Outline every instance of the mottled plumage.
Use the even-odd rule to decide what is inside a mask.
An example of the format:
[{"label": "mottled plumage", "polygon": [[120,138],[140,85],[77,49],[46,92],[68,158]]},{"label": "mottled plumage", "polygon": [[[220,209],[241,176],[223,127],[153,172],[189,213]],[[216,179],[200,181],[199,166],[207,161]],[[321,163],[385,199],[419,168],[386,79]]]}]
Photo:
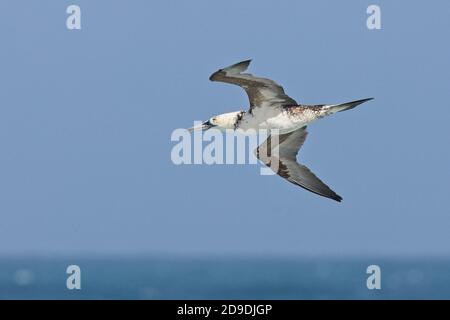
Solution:
[{"label": "mottled plumage", "polygon": [[[278,136],[278,143],[274,142],[270,135],[255,151],[256,156],[266,165],[271,168],[277,168],[276,173],[288,181],[307,190],[322,196],[330,198],[339,202],[343,199],[318,178],[305,166],[297,163],[296,158],[298,152],[305,140],[307,135],[306,126],[293,132]],[[275,166],[273,162],[277,162]]]},{"label": "mottled plumage", "polygon": [[265,164],[270,167],[276,160],[276,173],[290,182],[317,194],[340,202],[342,198],[333,191],[310,171],[306,166],[297,163],[296,158],[298,151],[304,142],[307,135],[306,126],[320,118],[342,111],[351,109],[362,103],[372,99],[372,98],[354,101],[346,103],[333,105],[305,105],[299,104],[285,93],[283,87],[274,81],[266,78],[256,77],[251,74],[244,73],[252,60],[246,60],[217,71],[210,76],[210,80],[228,83],[240,86],[247,94],[249,101],[249,111],[239,111],[216,116],[205,122],[201,126],[192,128],[205,130],[212,127],[239,129],[278,129],[278,143],[272,143],[270,137],[255,150],[257,157]]}]

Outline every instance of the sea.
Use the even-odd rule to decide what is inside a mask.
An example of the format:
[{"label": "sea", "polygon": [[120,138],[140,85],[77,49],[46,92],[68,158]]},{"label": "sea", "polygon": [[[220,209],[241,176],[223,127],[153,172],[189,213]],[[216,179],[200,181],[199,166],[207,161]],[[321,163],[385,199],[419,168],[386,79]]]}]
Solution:
[{"label": "sea", "polygon": [[[450,259],[442,258],[385,258],[331,257],[333,258],[218,256],[205,257],[167,256],[37,257],[9,257],[0,257],[0,299],[178,299],[436,299],[450,299]],[[77,279],[80,289],[67,287],[68,278],[74,275],[68,267],[73,265],[78,266]]]}]

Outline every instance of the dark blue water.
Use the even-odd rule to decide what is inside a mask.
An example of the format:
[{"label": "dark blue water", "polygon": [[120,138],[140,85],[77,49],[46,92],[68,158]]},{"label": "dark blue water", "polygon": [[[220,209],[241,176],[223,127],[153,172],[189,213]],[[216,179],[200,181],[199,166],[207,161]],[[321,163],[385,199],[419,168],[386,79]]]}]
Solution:
[{"label": "dark blue water", "polygon": [[[450,299],[450,260],[440,259],[348,259],[252,258],[173,258],[159,257],[135,258],[131,257],[115,258],[0,258],[0,299],[7,299],[381,299]],[[381,267],[381,290],[368,290],[366,286],[366,267],[375,263]],[[72,264],[80,265],[81,271],[81,290],[67,290],[66,285],[66,267]]]}]

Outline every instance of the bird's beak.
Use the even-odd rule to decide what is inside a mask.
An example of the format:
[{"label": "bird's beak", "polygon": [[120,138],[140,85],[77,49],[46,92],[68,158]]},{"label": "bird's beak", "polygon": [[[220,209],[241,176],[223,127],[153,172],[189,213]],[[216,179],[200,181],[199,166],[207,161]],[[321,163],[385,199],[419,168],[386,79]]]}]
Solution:
[{"label": "bird's beak", "polygon": [[215,126],[216,125],[212,124],[209,120],[204,122],[199,125],[192,127],[188,129],[191,133],[193,131],[197,131],[199,130],[204,131],[209,129]]}]

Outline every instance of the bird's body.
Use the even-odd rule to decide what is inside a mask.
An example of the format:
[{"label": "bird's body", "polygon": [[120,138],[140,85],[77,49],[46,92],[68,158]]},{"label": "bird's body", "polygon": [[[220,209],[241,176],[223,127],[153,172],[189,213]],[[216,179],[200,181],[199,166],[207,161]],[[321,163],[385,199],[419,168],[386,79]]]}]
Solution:
[{"label": "bird's body", "polygon": [[341,104],[327,105],[305,105],[299,104],[285,93],[282,87],[272,80],[258,77],[243,72],[250,65],[250,59],[219,70],[210,76],[210,80],[234,84],[243,88],[248,95],[250,106],[249,111],[237,111],[215,116],[211,118],[198,127],[190,128],[206,130],[212,127],[217,127],[223,129],[231,129],[254,130],[265,129],[270,130],[277,129],[278,142],[271,143],[271,136],[255,150],[255,154],[263,163],[272,168],[271,164],[275,161],[279,164],[276,173],[292,183],[322,196],[341,202],[342,198],[333,191],[318,178],[306,167],[297,163],[296,156],[307,135],[306,126],[320,118],[342,111],[351,109],[362,103],[372,99],[363,99]]},{"label": "bird's body", "polygon": [[268,129],[266,130],[277,129],[282,134],[291,132],[303,127],[320,118],[327,115],[327,108],[324,106],[313,106],[295,105],[293,106],[281,106],[277,108],[270,109],[266,108],[256,108],[250,113],[246,112],[243,116],[241,120],[237,122],[236,127],[244,130],[253,129]]}]

